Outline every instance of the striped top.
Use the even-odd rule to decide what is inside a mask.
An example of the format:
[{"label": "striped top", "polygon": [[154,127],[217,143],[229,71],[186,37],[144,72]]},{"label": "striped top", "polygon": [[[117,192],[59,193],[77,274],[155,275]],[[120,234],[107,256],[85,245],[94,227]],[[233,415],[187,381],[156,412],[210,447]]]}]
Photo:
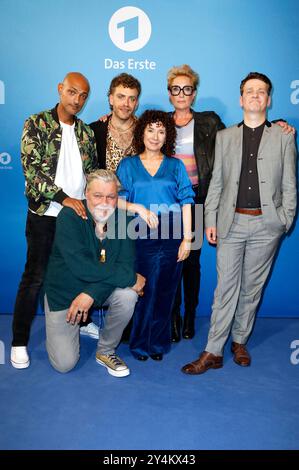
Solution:
[{"label": "striped top", "polygon": [[190,180],[192,185],[198,185],[198,172],[193,148],[194,140],[194,119],[192,119],[187,125],[182,127],[176,125],[177,135],[175,153],[174,157],[179,159],[183,162],[185,166]]}]

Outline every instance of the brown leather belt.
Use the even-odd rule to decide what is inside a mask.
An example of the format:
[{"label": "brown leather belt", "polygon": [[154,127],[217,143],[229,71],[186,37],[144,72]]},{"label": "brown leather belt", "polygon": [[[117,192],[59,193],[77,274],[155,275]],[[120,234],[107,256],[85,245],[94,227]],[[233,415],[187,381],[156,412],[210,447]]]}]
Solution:
[{"label": "brown leather belt", "polygon": [[244,208],[236,208],[235,211],[237,213],[248,215],[256,216],[261,215],[262,215],[262,210],[259,208],[254,209]]}]

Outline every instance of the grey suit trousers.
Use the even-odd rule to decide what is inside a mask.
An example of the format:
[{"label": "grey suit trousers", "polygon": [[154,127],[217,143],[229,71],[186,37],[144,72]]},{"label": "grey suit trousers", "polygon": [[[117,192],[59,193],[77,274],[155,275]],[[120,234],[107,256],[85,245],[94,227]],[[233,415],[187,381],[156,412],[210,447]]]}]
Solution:
[{"label": "grey suit trousers", "polygon": [[211,321],[207,345],[205,350],[218,356],[222,356],[224,346],[231,331],[233,341],[241,344],[245,344],[251,332],[254,323],[255,315],[261,296],[263,287],[268,276],[279,241],[280,235],[270,233],[263,221],[263,216],[246,215],[235,213],[233,223],[226,238],[219,238],[217,242],[217,273],[218,279],[213,301]]},{"label": "grey suit trousers", "polygon": [[[50,363],[58,371],[63,373],[69,371],[75,367],[80,357],[79,326],[77,323],[73,324],[66,322],[67,309],[59,311],[50,311],[46,295],[45,298],[46,338],[46,345]],[[108,309],[105,315],[104,328],[99,331],[99,338],[97,348],[97,352],[106,355],[113,354],[121,339],[122,334],[133,314],[138,297],[136,292],[130,288],[116,288],[108,298],[103,306],[108,305]]]}]

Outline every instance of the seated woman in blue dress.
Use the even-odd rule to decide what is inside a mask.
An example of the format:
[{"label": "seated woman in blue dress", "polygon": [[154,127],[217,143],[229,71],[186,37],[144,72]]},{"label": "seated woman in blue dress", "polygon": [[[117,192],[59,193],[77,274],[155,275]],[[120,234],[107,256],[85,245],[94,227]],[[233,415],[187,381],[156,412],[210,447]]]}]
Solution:
[{"label": "seated woman in blue dress", "polygon": [[119,194],[127,200],[126,209],[139,214],[138,237],[136,241],[137,270],[147,279],[144,294],[139,300],[136,306],[130,339],[130,349],[135,358],[145,361],[149,356],[155,360],[161,360],[170,349],[171,343],[171,311],[182,268],[182,261],[189,256],[192,236],[191,231],[191,206],[194,194],[184,164],[179,160],[170,156],[174,153],[176,133],[174,121],[171,116],[161,111],[150,110],[144,112],[137,122],[134,134],[134,144],[139,155],[124,158],[118,166],[117,175],[123,187]]}]

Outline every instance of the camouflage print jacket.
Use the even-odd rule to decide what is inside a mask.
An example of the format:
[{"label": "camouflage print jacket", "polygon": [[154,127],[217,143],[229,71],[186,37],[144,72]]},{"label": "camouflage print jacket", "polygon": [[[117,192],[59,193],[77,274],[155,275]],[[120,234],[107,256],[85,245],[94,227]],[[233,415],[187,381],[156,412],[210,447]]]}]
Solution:
[{"label": "camouflage print jacket", "polygon": [[[60,126],[56,107],[51,110],[45,111],[35,115],[30,116],[26,121],[24,127],[21,144],[21,157],[26,183],[25,193],[28,199],[29,208],[37,214],[41,216],[46,212],[52,200],[61,203],[67,196],[62,189],[54,184],[59,155],[62,139],[62,130]],[[83,170],[85,174],[89,173],[96,168],[96,146],[93,132],[89,126],[75,116],[75,132],[82,160]]]}]

